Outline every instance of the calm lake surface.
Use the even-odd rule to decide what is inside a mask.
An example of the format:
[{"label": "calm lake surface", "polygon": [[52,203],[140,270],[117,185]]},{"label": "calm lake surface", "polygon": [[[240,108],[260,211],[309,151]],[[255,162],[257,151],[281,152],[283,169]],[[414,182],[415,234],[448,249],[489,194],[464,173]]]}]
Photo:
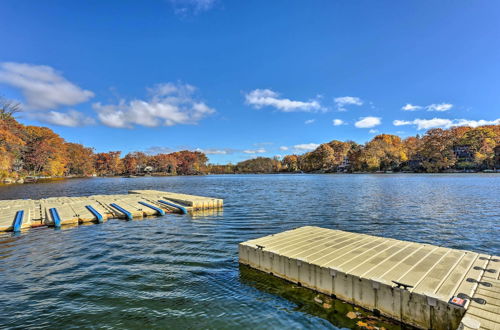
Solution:
[{"label": "calm lake surface", "polygon": [[33,198],[123,193],[131,189],[154,189],[218,197],[226,200],[223,212],[190,216],[174,215],[135,221],[111,220],[103,224],[77,227],[58,231],[44,228],[33,229],[17,237],[0,233],[0,327],[66,328],[71,327],[126,328],[335,328],[336,324],[303,310],[297,303],[261,288],[243,274],[238,265],[238,242],[305,225],[312,225],[427,243],[500,255],[500,174],[444,174],[432,175],[410,174],[394,175],[240,175],[185,177],[103,178],[66,180],[58,182],[0,187],[0,199]]}]

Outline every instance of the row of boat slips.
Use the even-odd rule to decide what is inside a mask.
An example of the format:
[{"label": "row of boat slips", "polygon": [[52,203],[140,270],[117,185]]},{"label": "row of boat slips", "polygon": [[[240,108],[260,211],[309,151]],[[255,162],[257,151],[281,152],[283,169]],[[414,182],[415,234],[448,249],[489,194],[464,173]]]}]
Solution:
[{"label": "row of boat slips", "polygon": [[243,264],[340,299],[392,318],[406,324],[425,329],[500,329],[500,257],[461,250],[342,231],[307,226],[241,243],[239,247],[239,261]]},{"label": "row of boat slips", "polygon": [[22,229],[41,226],[46,226],[61,227],[59,226],[91,222],[102,222],[112,218],[130,219],[161,215],[168,213],[186,213],[201,210],[222,209],[224,200],[214,198],[150,190],[133,190],[129,194],[111,195],[96,195],[84,197],[53,197],[37,200],[0,200],[0,231],[18,231]]}]

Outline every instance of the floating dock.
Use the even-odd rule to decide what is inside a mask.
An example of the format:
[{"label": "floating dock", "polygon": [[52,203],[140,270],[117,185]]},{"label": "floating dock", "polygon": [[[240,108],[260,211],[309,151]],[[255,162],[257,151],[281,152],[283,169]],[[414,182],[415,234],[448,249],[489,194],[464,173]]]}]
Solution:
[{"label": "floating dock", "polygon": [[199,210],[219,209],[223,207],[223,200],[221,199],[152,190],[131,190],[129,194],[113,195],[96,195],[84,197],[54,197],[38,200],[0,200],[0,231],[19,231],[27,228],[43,226],[59,227],[63,225],[76,225],[88,222],[102,222],[112,218],[131,219],[163,215],[167,213],[187,213]]},{"label": "floating dock", "polygon": [[500,329],[500,257],[461,250],[342,231],[308,226],[244,242],[239,245],[239,262],[251,267],[334,297],[413,326],[424,329]]}]

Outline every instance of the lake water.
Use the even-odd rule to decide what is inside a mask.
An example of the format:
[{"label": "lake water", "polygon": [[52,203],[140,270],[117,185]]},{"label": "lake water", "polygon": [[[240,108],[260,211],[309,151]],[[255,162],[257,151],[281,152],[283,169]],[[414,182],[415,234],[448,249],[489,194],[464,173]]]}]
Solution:
[{"label": "lake water", "polygon": [[0,199],[29,198],[124,193],[131,189],[155,189],[224,198],[225,206],[222,212],[190,216],[174,215],[135,221],[112,220],[100,225],[81,226],[65,230],[33,229],[19,236],[0,233],[0,327],[10,327],[188,328],[335,328],[335,322],[305,308],[297,301],[263,288],[266,277],[260,280],[238,267],[238,242],[305,225],[312,225],[433,244],[500,255],[500,174],[443,174],[431,175],[409,174],[393,175],[239,175],[184,177],[105,178],[77,179],[32,185],[0,186]]}]

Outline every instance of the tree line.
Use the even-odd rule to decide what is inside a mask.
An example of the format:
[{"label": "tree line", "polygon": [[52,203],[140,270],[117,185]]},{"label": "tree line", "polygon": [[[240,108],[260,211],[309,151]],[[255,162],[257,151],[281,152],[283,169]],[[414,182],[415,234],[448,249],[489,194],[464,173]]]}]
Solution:
[{"label": "tree line", "polygon": [[351,141],[344,142],[335,140],[321,145],[313,151],[300,155],[286,155],[283,159],[259,157],[241,162],[235,165],[217,165],[210,168],[213,173],[266,173],[289,172],[327,173],[336,172],[367,172],[390,171],[421,172],[431,173],[449,171],[474,171],[500,169],[500,125],[488,125],[475,128],[467,127],[455,127],[448,129],[442,129],[438,128],[429,130],[422,136],[416,136],[403,139],[395,135],[383,134],[378,135],[364,145]]}]

